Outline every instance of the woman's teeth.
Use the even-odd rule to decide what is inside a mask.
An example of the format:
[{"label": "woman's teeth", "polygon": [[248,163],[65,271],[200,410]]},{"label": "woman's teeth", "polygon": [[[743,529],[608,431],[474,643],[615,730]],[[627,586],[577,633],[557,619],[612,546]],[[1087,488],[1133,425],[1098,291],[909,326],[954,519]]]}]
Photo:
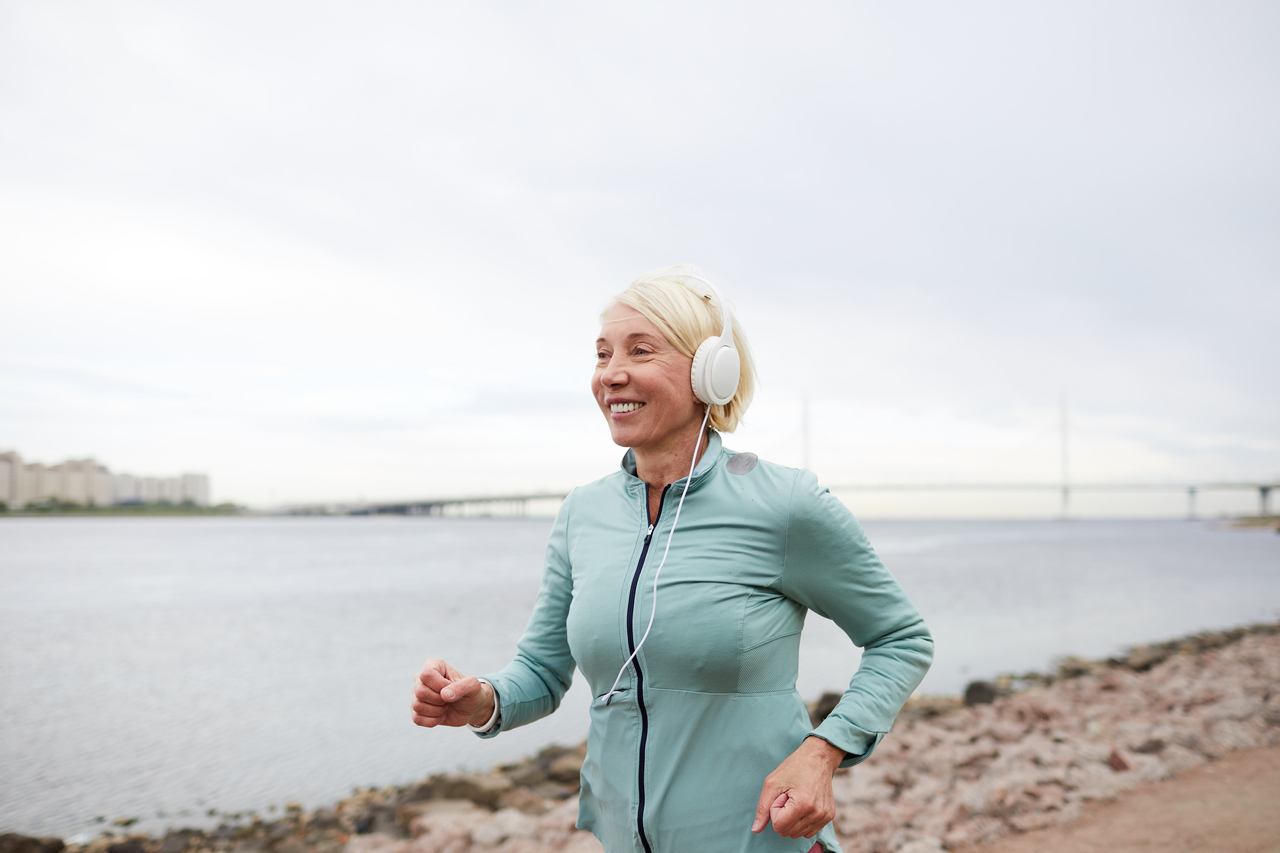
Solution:
[{"label": "woman's teeth", "polygon": [[645,403],[629,402],[627,403],[615,403],[610,405],[610,409],[611,413],[623,413],[637,410],[645,405]]}]

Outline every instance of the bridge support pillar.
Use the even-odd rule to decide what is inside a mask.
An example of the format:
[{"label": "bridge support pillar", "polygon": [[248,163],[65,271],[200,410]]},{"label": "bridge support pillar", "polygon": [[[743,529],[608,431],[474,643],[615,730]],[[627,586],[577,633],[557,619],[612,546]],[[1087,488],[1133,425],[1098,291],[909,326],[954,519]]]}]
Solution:
[{"label": "bridge support pillar", "polygon": [[1196,487],[1193,486],[1188,488],[1187,492],[1188,498],[1188,520],[1196,520],[1196,499],[1197,491]]},{"label": "bridge support pillar", "polygon": [[1259,487],[1259,516],[1267,516],[1270,514],[1269,507],[1269,496],[1271,488],[1270,486],[1263,485]]}]

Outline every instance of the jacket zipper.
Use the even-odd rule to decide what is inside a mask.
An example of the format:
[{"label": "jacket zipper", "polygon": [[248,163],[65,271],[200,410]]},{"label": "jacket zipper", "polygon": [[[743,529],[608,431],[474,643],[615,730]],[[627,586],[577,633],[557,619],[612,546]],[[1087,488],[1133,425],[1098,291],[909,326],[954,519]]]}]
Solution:
[{"label": "jacket zipper", "polygon": [[[643,699],[643,677],[638,657],[631,661],[634,668],[636,685],[636,699],[641,719],[641,732],[639,748],[637,830],[646,853],[653,853],[644,829],[645,785],[645,759],[648,728],[647,711]],[[666,485],[659,502],[658,513],[648,527],[631,585],[627,610],[628,655],[634,654],[636,650],[634,631],[634,612],[641,575],[652,537],[660,516],[666,492],[671,486]],[[647,520],[647,487],[645,497],[645,516]]]}]

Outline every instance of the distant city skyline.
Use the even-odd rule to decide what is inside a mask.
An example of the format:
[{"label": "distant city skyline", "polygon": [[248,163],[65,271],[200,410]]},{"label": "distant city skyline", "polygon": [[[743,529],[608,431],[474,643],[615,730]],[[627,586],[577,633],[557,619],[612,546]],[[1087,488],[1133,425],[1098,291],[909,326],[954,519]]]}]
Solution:
[{"label": "distant city skyline", "polygon": [[[682,261],[701,265],[732,303],[761,368],[758,397],[727,446],[793,466],[807,461],[825,483],[1059,480],[1061,399],[1070,401],[1070,478],[1093,481],[1259,480],[1280,476],[1280,363],[1273,340],[1280,311],[1280,53],[1274,49],[1280,6],[1256,1],[1010,4],[791,4],[783,11],[723,2],[618,6],[383,3],[340,11],[297,2],[172,4],[143,0],[95,6],[55,1],[0,5],[0,307],[0,440],[35,459],[101,458],[123,471],[210,471],[215,501],[257,506],[565,489],[614,471],[620,457],[588,392],[598,315],[609,297],[646,269]],[[905,496],[885,512],[936,515],[930,497]],[[1027,508],[973,499],[972,513],[1007,514]]]},{"label": "distant city skyline", "polygon": [[186,473],[170,477],[142,476],[125,473],[115,473],[94,458],[68,459],[54,465],[25,459],[18,452],[0,450],[0,500],[9,510],[20,510],[30,505],[52,500],[90,507],[105,507],[135,503],[168,503],[176,505],[187,503],[203,507],[210,506],[210,480],[208,474]]}]

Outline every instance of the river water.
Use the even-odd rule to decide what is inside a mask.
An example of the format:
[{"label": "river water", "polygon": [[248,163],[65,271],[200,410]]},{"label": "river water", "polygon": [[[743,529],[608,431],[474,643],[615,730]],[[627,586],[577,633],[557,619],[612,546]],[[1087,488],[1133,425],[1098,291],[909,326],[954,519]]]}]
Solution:
[{"label": "river water", "polygon": [[[578,683],[553,717],[486,742],[459,731],[426,731],[410,725],[407,706],[412,678],[426,657],[443,657],[465,672],[487,672],[507,663],[536,594],[548,519],[366,518],[4,519],[0,529],[0,831],[66,835],[101,829],[99,818],[137,817],[141,828],[207,825],[223,814],[328,804],[359,786],[401,784],[441,771],[486,767],[527,755],[552,742],[575,744],[585,737],[587,697]],[[918,605],[935,634],[938,658],[921,692],[957,693],[972,679],[1049,667],[1061,655],[1103,657],[1130,645],[1202,630],[1280,619],[1280,536],[1189,522],[881,521],[864,524],[872,542]],[[843,685],[857,665],[858,653],[832,624],[811,615],[802,644],[800,689],[807,698]]]}]

